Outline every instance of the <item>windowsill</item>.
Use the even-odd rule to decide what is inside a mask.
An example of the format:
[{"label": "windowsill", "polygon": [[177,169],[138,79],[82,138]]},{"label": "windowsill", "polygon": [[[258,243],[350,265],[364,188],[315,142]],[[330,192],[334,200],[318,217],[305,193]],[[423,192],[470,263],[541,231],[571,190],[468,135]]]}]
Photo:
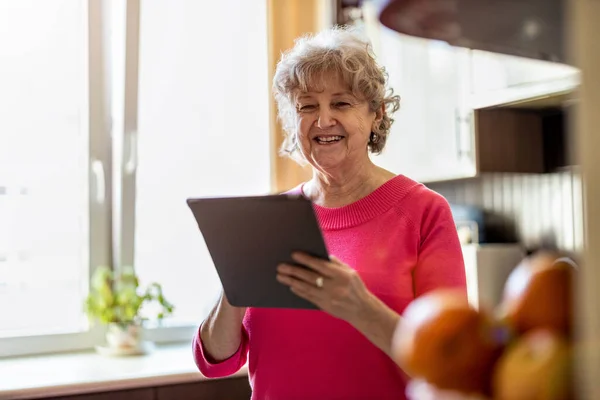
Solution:
[{"label": "windowsill", "polygon": [[[27,399],[78,394],[101,391],[119,390],[200,381],[208,379],[198,371],[193,360],[191,344],[187,342],[182,344],[159,345],[151,354],[143,356],[119,357],[104,357],[92,351],[74,353],[0,359],[0,399]],[[246,376],[248,368],[244,367],[235,376]]]}]

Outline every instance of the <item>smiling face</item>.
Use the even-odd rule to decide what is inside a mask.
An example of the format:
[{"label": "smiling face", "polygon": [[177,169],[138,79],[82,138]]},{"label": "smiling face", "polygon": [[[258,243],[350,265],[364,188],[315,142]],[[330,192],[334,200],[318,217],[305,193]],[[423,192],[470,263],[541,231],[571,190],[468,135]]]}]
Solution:
[{"label": "smiling face", "polygon": [[296,107],[298,119],[298,129],[297,133],[300,150],[305,159],[316,169],[327,174],[339,170],[354,169],[369,161],[367,147],[373,126],[380,118],[376,112],[370,110],[367,101],[355,97],[349,89],[338,79],[322,79],[324,83],[321,88],[299,93],[296,102]]}]

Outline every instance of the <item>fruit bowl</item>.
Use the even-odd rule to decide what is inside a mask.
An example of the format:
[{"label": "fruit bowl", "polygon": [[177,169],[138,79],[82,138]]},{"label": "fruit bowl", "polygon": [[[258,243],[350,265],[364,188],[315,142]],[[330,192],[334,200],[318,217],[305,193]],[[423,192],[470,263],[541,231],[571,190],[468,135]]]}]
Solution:
[{"label": "fruit bowl", "polygon": [[476,309],[468,303],[466,295],[462,290],[448,289],[434,290],[415,299],[405,310],[395,332],[392,345],[392,353],[396,363],[412,378],[407,387],[407,398],[417,400],[530,400],[567,400],[573,398],[573,313],[572,288],[577,268],[574,262],[555,252],[541,251],[522,260],[513,270],[505,283],[502,303],[494,310]]}]

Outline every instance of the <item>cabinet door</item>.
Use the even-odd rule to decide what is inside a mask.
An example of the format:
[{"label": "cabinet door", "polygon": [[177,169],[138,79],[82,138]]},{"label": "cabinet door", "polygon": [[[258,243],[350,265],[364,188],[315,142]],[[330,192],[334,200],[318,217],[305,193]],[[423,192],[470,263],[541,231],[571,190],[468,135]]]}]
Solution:
[{"label": "cabinet door", "polygon": [[472,150],[471,112],[465,108],[462,99],[465,73],[461,69],[463,50],[452,47],[444,43],[405,36],[382,27],[378,37],[379,61],[387,68],[390,85],[401,98],[401,107],[396,115],[386,147],[382,154],[373,158],[375,163],[396,173],[400,173],[422,182],[429,182],[473,176],[476,172]]},{"label": "cabinet door", "polygon": [[98,393],[92,393],[79,395],[56,397],[49,398],[49,400],[155,400],[154,389],[150,388],[141,388],[143,389],[138,389],[114,391],[110,391]]},{"label": "cabinet door", "polygon": [[532,99],[550,94],[558,94],[571,91],[579,84],[579,70],[572,66],[551,62],[482,51],[474,50],[471,53],[472,84],[470,90],[473,97],[473,106],[478,108],[493,105]]},{"label": "cabinet door", "polygon": [[202,400],[206,399],[219,400],[246,400],[250,399],[252,393],[247,376],[239,378],[230,378],[209,380],[193,383],[165,386],[156,388],[156,400],[171,400],[175,399],[182,400]]}]

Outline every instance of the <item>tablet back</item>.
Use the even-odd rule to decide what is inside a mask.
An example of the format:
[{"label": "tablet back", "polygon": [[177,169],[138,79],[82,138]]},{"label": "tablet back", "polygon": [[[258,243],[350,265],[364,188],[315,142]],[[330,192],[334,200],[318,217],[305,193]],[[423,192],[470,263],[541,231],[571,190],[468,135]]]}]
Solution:
[{"label": "tablet back", "polygon": [[212,258],[228,300],[233,306],[248,307],[293,308],[316,309],[313,304],[293,294],[289,288],[276,280],[276,266],[282,262],[293,263],[290,256],[293,251],[302,251],[328,260],[328,253],[310,201],[299,195],[269,195],[249,197],[199,198],[187,200]]}]

